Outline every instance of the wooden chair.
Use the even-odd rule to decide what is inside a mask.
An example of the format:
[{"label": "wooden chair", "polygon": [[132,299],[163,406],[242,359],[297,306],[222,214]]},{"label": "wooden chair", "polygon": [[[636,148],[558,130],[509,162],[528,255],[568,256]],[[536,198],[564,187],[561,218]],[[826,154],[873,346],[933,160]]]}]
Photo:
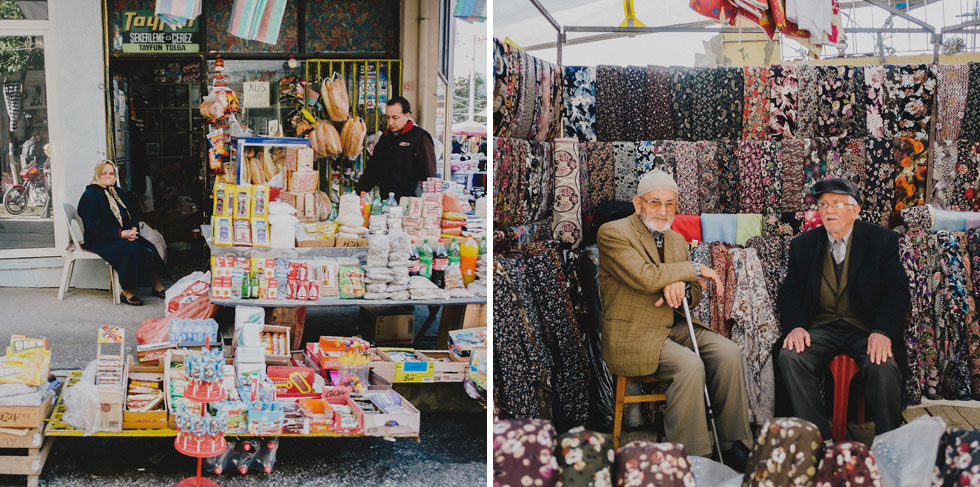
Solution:
[{"label": "wooden chair", "polygon": [[[65,261],[57,299],[63,300],[64,295],[69,289],[75,263],[79,260],[103,260],[98,254],[85,250],[80,246],[83,241],[84,231],[83,223],[74,206],[69,203],[63,203],[70,242],[66,252]],[[115,304],[120,304],[121,289],[117,272],[109,264],[109,290]]]},{"label": "wooden chair", "polygon": [[638,403],[665,402],[666,400],[665,394],[660,393],[654,394],[641,394],[627,395],[626,390],[628,385],[633,384],[656,383],[661,381],[650,375],[646,376],[633,377],[621,376],[614,376],[616,381],[614,412],[613,449],[619,449],[619,441],[621,433],[624,408],[626,404]]},{"label": "wooden chair", "polygon": [[[847,354],[839,354],[830,362],[829,367],[834,380],[834,390],[832,436],[833,442],[841,442],[845,440],[849,393],[852,379],[860,371],[855,360]],[[858,393],[858,399],[857,424],[863,424],[865,417],[865,399],[863,393]]]}]

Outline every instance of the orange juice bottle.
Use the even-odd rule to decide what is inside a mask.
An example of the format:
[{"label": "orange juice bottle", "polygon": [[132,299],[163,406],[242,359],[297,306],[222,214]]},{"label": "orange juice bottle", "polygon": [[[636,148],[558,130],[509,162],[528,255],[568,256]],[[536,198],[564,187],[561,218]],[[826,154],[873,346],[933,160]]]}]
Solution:
[{"label": "orange juice bottle", "polygon": [[476,263],[478,258],[479,248],[478,244],[471,238],[467,238],[460,247],[460,265],[463,277],[464,285],[468,285],[475,280]]}]

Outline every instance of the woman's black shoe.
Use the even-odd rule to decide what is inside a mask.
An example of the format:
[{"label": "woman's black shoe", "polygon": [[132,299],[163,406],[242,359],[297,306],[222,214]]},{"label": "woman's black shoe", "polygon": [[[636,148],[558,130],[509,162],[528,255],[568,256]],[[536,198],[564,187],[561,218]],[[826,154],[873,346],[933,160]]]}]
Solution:
[{"label": "woman's black shoe", "polygon": [[132,298],[127,298],[121,294],[120,297],[122,303],[133,306],[141,306],[145,303],[141,299],[134,295]]},{"label": "woman's black shoe", "polygon": [[165,299],[165,290],[161,290],[159,291],[155,290],[151,290],[151,295],[157,298],[164,299]]}]

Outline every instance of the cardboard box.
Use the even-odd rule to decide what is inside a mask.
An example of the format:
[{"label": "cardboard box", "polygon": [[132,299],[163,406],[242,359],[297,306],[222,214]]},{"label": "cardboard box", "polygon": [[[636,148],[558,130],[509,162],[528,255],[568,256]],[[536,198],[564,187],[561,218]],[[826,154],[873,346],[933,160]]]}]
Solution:
[{"label": "cardboard box", "polygon": [[469,358],[472,350],[477,347],[486,345],[486,327],[480,327],[478,328],[472,328],[455,330],[449,331],[449,351],[452,359],[461,362],[469,362]]},{"label": "cardboard box", "polygon": [[122,383],[118,385],[114,385],[104,384],[96,386],[100,403],[102,409],[100,430],[107,432],[118,432],[122,431],[123,413],[124,403],[126,392],[126,384],[128,373],[128,363],[124,363],[124,368],[122,376]]},{"label": "cardboard box", "polygon": [[462,328],[487,327],[487,304],[468,304],[465,308]]},{"label": "cardboard box", "polygon": [[310,148],[301,148],[297,150],[295,155],[296,159],[296,167],[290,170],[307,171],[314,171],[314,151]]},{"label": "cardboard box", "polygon": [[44,426],[44,420],[49,416],[54,398],[53,393],[39,406],[0,406],[0,427],[9,428],[40,428]]},{"label": "cardboard box", "polygon": [[44,440],[43,428],[38,428],[24,429],[22,434],[4,433],[0,433],[0,448],[40,448]]},{"label": "cardboard box", "polygon": [[164,369],[164,390],[165,392],[164,399],[168,416],[167,424],[168,428],[176,430],[176,415],[172,414],[173,410],[173,406],[169,392],[170,390],[172,363],[183,363],[187,357],[192,353],[190,350],[183,350],[177,349],[168,351],[165,357],[163,365]]},{"label": "cardboard box", "polygon": [[390,306],[388,307],[361,307],[361,330],[367,339],[378,345],[409,345],[413,343],[415,338],[414,331],[414,311],[412,306]]},{"label": "cardboard box", "polygon": [[[168,414],[165,403],[160,403],[163,404],[163,409],[143,412],[131,411],[124,409],[122,419],[122,429],[161,429],[167,427],[168,418]],[[161,387],[164,386],[164,377],[161,364],[159,372],[133,372],[131,369],[128,377],[133,379],[156,380],[161,380]],[[128,378],[127,380],[127,397],[128,395]],[[165,395],[167,391],[163,391]]]},{"label": "cardboard box", "polygon": [[[273,365],[290,365],[290,356],[288,352],[291,348],[291,329],[285,326],[269,325],[262,325],[260,333],[270,332],[271,333],[284,333],[286,342],[286,347],[287,353],[283,355],[272,355],[264,354],[264,360],[266,364]],[[238,335],[237,328],[233,340],[232,347],[236,352],[237,358],[237,350],[239,346],[238,341]],[[241,361],[241,359],[236,359],[236,361]]]},{"label": "cardboard box", "polygon": [[241,377],[257,373],[265,373],[266,369],[266,362],[242,362],[235,358],[234,365],[237,376]]},{"label": "cardboard box", "polygon": [[281,408],[274,411],[253,409],[249,408],[247,415],[248,425],[248,433],[254,435],[277,435],[282,433],[284,418],[284,412]]},{"label": "cardboard box", "polygon": [[[383,348],[378,350],[382,357],[393,364],[390,369],[378,366],[374,368],[379,375],[394,383],[421,383],[444,382],[461,382],[468,367],[467,363],[454,362],[447,351],[439,350],[421,351],[417,350],[413,352],[421,361],[399,362],[394,361],[387,352],[393,351],[414,351],[411,349]],[[444,362],[434,361],[438,359],[447,359],[452,362]]]},{"label": "cardboard box", "polygon": [[249,363],[265,363],[265,348],[261,346],[253,346],[249,347],[243,346],[239,346],[235,348],[234,356],[237,361]]},{"label": "cardboard box", "polygon": [[298,171],[289,173],[289,191],[293,193],[308,193],[316,190],[319,173],[315,171]]},{"label": "cardboard box", "polygon": [[368,239],[364,238],[337,238],[335,245],[337,247],[368,247],[369,245]]},{"label": "cardboard box", "polygon": [[[370,436],[417,436],[420,431],[420,412],[406,399],[399,395],[402,407],[407,411],[404,413],[389,413],[367,414],[363,414],[364,426],[364,434]],[[373,394],[367,393],[363,396],[369,400]]]},{"label": "cardboard box", "polygon": [[296,246],[299,247],[335,247],[336,239],[301,239],[297,237]]},{"label": "cardboard box", "polygon": [[341,396],[327,396],[323,398],[328,404],[333,405],[337,404],[342,405],[346,405],[350,407],[354,416],[358,419],[356,426],[345,427],[342,423],[341,416],[339,412],[334,411],[334,416],[332,430],[337,433],[346,434],[357,434],[363,431],[364,422],[363,413],[359,407],[346,395]]}]

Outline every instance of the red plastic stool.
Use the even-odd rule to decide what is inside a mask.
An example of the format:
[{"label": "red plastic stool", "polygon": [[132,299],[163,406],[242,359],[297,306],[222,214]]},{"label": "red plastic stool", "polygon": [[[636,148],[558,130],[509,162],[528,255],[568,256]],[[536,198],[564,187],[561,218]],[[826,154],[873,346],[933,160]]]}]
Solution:
[{"label": "red plastic stool", "polygon": [[[845,440],[849,387],[853,378],[859,371],[856,361],[847,354],[839,354],[830,362],[829,367],[834,379],[834,395],[832,437],[834,442],[841,442]],[[865,416],[865,399],[863,393],[858,393],[858,424],[863,424]]]}]

